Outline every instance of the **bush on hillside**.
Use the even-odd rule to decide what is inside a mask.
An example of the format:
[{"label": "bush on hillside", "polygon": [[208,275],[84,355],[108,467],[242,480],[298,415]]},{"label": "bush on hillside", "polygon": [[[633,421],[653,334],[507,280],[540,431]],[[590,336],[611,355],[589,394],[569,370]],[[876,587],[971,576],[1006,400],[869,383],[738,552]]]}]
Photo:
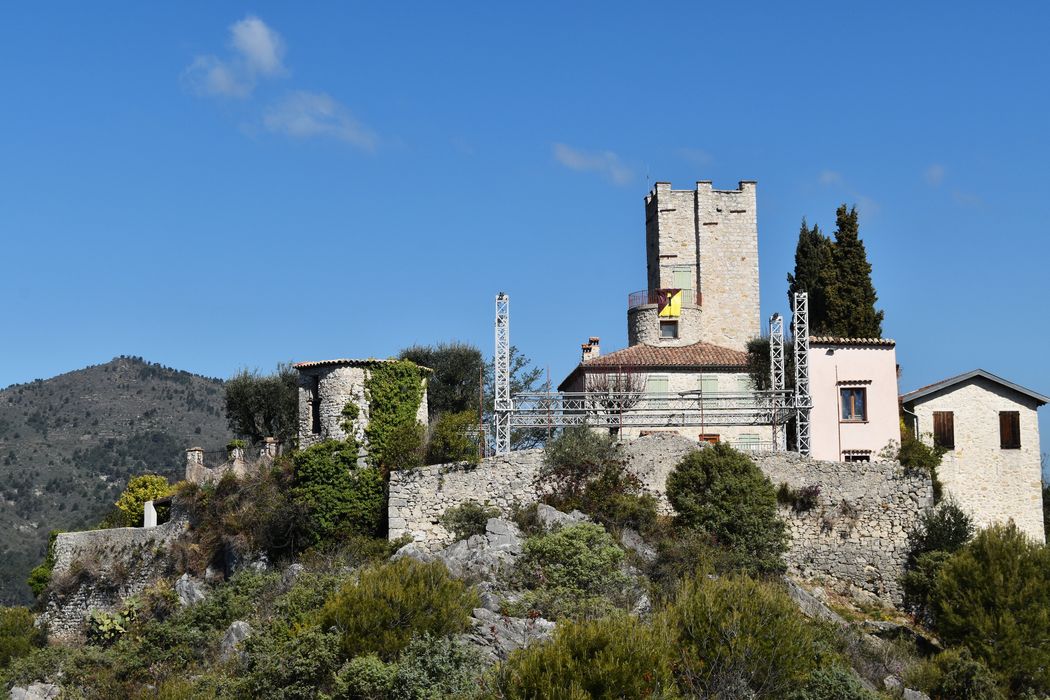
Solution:
[{"label": "bush on hillside", "polygon": [[440,415],[432,427],[427,447],[427,464],[439,464],[455,462],[464,462],[476,465],[479,461],[478,444],[472,436],[478,429],[477,412],[468,410],[456,413],[447,413]]},{"label": "bush on hillside", "polygon": [[264,633],[251,635],[242,643],[244,676],[238,696],[246,698],[272,698],[312,700],[336,686],[336,673],[340,665],[340,640],[338,635],[320,630],[315,627],[305,627],[290,633],[281,628]]},{"label": "bush on hillside", "polygon": [[787,696],[791,700],[878,700],[879,696],[865,688],[855,673],[837,664],[816,670],[810,677],[803,688]]},{"label": "bush on hillside", "polygon": [[674,697],[674,675],[675,652],[664,630],[641,623],[637,618],[621,613],[591,621],[559,623],[551,640],[516,650],[497,672],[496,684],[499,697],[509,700],[544,698],[641,698]]},{"label": "bush on hillside", "polygon": [[909,558],[913,560],[925,553],[936,551],[954,553],[964,546],[974,536],[975,528],[972,518],[950,497],[932,509],[923,512],[916,527],[909,535]]},{"label": "bush on hillside", "polygon": [[925,624],[933,624],[930,606],[930,598],[940,570],[951,557],[950,553],[942,551],[932,551],[921,554],[911,562],[901,578],[901,585],[904,593],[903,606]]},{"label": "bush on hillside", "polygon": [[1015,695],[1029,689],[1039,693],[1050,693],[1050,550],[1031,541],[1012,522],[1007,525],[997,525],[982,531],[968,544],[946,561],[938,573],[930,596],[933,619],[943,641],[966,646],[976,658],[984,662]]},{"label": "bush on hillside", "polygon": [[478,681],[484,669],[485,663],[476,649],[451,637],[434,638],[427,633],[412,640],[398,659],[392,679],[390,696],[402,700],[436,700],[469,696],[472,690],[476,690]]},{"label": "bush on hillside", "polygon": [[0,669],[6,669],[11,660],[26,656],[35,648],[43,645],[45,640],[41,631],[35,627],[33,614],[26,607],[0,607]]},{"label": "bush on hillside", "polygon": [[963,647],[947,650],[923,662],[908,672],[906,680],[909,686],[920,689],[928,694],[932,700],[1005,700],[1005,696],[998,687],[995,678],[984,663],[974,658],[967,648]]},{"label": "bush on hillside", "polygon": [[895,458],[906,468],[927,472],[931,478],[935,503],[941,500],[943,492],[943,487],[938,477],[938,468],[946,452],[945,448],[935,445],[931,439],[927,442],[919,438],[906,426],[902,422],[901,433],[901,442]]},{"label": "bush on hillside", "polygon": [[310,447],[295,454],[295,483],[292,499],[307,513],[307,533],[314,543],[343,534],[377,535],[384,530],[386,512],[384,479],[377,469],[357,466],[356,443],[328,440]]},{"label": "bush on hillside", "polygon": [[488,519],[499,517],[500,512],[497,508],[481,504],[471,499],[459,505],[450,508],[444,512],[440,518],[441,524],[452,533],[457,540],[467,539],[471,536],[485,534]]},{"label": "bush on hillside", "polygon": [[568,427],[545,446],[543,463],[537,481],[548,493],[567,499],[580,498],[587,484],[605,473],[622,471],[625,463],[618,443],[609,435],[603,435],[585,426]]},{"label": "bush on hillside", "polygon": [[522,554],[517,565],[517,573],[521,581],[529,590],[524,599],[527,605],[548,617],[555,618],[593,616],[609,609],[609,600],[620,599],[625,593],[630,580],[619,570],[625,554],[601,525],[585,522],[561,527],[551,532],[530,537],[524,542]]},{"label": "bush on hillside", "polygon": [[398,667],[394,664],[388,664],[373,653],[352,658],[340,670],[336,679],[336,690],[334,698],[349,698],[355,700],[387,700],[390,696],[393,680]]},{"label": "bush on hillside", "polygon": [[805,684],[819,667],[826,664],[827,647],[816,626],[803,617],[797,606],[780,587],[741,576],[731,576],[714,579],[699,575],[684,584],[676,600],[661,617],[672,635],[672,642],[680,655],[677,671],[680,690],[690,696],[721,697],[784,698]]},{"label": "bush on hillside", "polygon": [[705,532],[679,528],[669,524],[659,528],[651,539],[657,556],[646,565],[646,572],[652,584],[653,591],[657,598],[666,601],[674,597],[684,580],[690,579],[699,574],[713,574],[720,575],[733,572],[738,566],[738,559],[729,552],[717,546],[712,536]]},{"label": "bush on hillside", "polygon": [[155,500],[172,494],[172,489],[165,477],[157,475],[142,475],[129,480],[128,485],[115,504],[117,521],[112,526],[119,527],[139,527],[143,525],[144,506],[147,501]]},{"label": "bush on hillside", "polygon": [[50,582],[53,569],[55,562],[55,543],[57,536],[61,531],[52,529],[49,533],[47,551],[44,561],[39,565],[32,569],[27,580],[27,584],[33,592],[34,597],[39,598]]},{"label": "bush on hillside", "polygon": [[335,627],[341,638],[343,652],[348,656],[375,653],[385,660],[391,660],[408,645],[412,638],[426,633],[439,637],[462,632],[469,624],[470,613],[478,603],[477,594],[462,582],[451,577],[441,562],[421,563],[407,557],[394,562],[365,568],[356,579],[349,582],[329,600],[321,614],[324,628]]},{"label": "bush on hillside", "polygon": [[778,517],[776,495],[773,486],[750,458],[725,444],[718,444],[687,455],[674,469],[667,480],[667,496],[676,513],[676,522],[681,526],[705,532],[737,558],[741,568],[756,573],[780,573],[784,568],[782,557],[788,546],[784,524]]}]

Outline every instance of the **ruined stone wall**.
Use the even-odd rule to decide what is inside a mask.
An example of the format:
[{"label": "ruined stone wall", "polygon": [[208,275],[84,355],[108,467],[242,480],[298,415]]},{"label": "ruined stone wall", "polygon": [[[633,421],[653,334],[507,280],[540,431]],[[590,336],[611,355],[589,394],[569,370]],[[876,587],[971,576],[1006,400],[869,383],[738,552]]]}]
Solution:
[{"label": "ruined stone wall", "polygon": [[172,520],[153,528],[119,528],[58,534],[55,543],[55,561],[45,610],[41,617],[47,628],[49,640],[55,642],[68,642],[83,639],[85,618],[93,609],[111,612],[119,609],[123,600],[140,593],[155,580],[167,574],[171,561],[169,554],[171,544],[186,532],[189,526],[186,516],[173,505]]},{"label": "ruined stone wall", "polygon": [[[792,538],[786,558],[791,573],[807,579],[815,579],[842,590],[861,589],[890,602],[899,602],[901,593],[898,582],[906,559],[908,533],[913,529],[922,511],[932,505],[932,485],[927,475],[905,471],[895,462],[867,463],[818,462],[784,452],[753,455],[758,465],[776,487],[783,482],[794,488],[816,485],[821,490],[815,508],[798,514],[786,505],[779,510]],[[476,468],[445,464],[391,475],[389,521],[392,540],[407,534],[428,547],[437,548],[449,542],[451,536],[438,522],[444,510],[468,500],[491,503],[507,513],[514,502],[525,504],[537,498],[534,480],[542,461],[542,451],[532,450],[483,460]],[[700,447],[694,440],[666,433],[643,437],[624,444],[629,469],[641,479],[644,489],[656,497],[663,513],[672,513],[665,495],[666,479],[680,459]]]}]

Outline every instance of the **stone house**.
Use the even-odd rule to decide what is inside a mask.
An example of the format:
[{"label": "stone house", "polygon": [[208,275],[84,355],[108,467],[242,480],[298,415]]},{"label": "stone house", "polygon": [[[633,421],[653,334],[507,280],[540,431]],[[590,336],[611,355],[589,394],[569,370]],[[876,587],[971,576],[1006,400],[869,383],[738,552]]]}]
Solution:
[{"label": "stone house", "polygon": [[900,399],[905,419],[915,434],[947,449],[937,474],[946,492],[973,516],[976,526],[983,527],[1012,519],[1020,529],[1040,543],[1045,541],[1042,513],[1041,454],[1037,410],[1050,400],[1045,396],[980,369],[976,369],[904,394]]},{"label": "stone house", "polygon": [[872,460],[891,442],[900,443],[897,371],[894,340],[885,339],[857,339],[814,337],[810,339],[809,367],[812,406],[810,418],[811,456],[818,460],[851,462]]},{"label": "stone house", "polygon": [[[624,439],[659,430],[673,431],[696,440],[729,441],[743,448],[772,447],[772,427],[741,418],[739,425],[724,416],[719,420],[690,419],[685,426],[672,415],[675,405],[708,403],[714,408],[752,400],[752,388],[747,370],[746,342],[760,335],[756,182],[742,180],[736,190],[714,190],[710,181],[699,181],[694,190],[672,190],[670,183],[658,182],[645,199],[647,272],[648,289],[629,294],[627,308],[628,347],[602,356],[597,336],[583,345],[581,362],[557,387],[562,392],[617,390],[644,394],[658,426],[621,429]],[[667,416],[659,411],[660,402],[667,400]]]},{"label": "stone house", "polygon": [[[395,362],[395,359],[339,359],[297,363],[294,367],[299,373],[299,420],[298,439],[300,448],[306,448],[328,439],[343,440],[349,436],[344,429],[347,419],[342,412],[351,400],[359,409],[358,415],[352,422],[355,437],[363,448],[365,437],[364,432],[369,420],[369,402],[365,388],[368,379],[373,369],[381,364]],[[423,379],[422,398],[416,414],[417,422],[427,425],[428,411],[426,379]],[[422,368],[428,374],[429,368]]]}]

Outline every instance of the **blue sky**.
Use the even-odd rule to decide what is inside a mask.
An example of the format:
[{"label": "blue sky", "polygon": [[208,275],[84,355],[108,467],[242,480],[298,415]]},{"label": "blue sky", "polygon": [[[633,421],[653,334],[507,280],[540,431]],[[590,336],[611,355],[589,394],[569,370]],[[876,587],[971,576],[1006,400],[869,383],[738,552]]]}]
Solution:
[{"label": "blue sky", "polygon": [[504,289],[512,298],[512,341],[558,380],[577,362],[581,340],[599,334],[606,350],[624,346],[626,294],[645,285],[643,196],[654,179],[687,189],[699,178],[730,188],[740,179],[758,179],[763,314],[786,310],[785,282],[802,216],[830,231],[838,203],[857,203],[888,336],[897,339],[904,391],[977,366],[1050,394],[1046,358],[1050,327],[1040,314],[1048,293],[1048,60],[1044,49],[1050,4],[884,3],[353,3],[167,3],[8,5],[0,28],[0,224],[5,340],[0,348],[0,386],[46,377],[126,353],[216,377],[289,359],[390,355],[408,344],[462,338],[491,352],[493,296]]}]

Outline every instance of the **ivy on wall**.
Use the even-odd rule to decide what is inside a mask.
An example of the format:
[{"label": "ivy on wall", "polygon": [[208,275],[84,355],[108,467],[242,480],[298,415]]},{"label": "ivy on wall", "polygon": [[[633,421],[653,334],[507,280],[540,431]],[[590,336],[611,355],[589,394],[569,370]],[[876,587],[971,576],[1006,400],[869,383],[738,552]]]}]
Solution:
[{"label": "ivy on wall", "polygon": [[367,460],[370,466],[386,474],[392,470],[416,467],[422,464],[425,428],[416,420],[424,391],[425,370],[409,360],[398,360],[373,366],[365,382],[365,390],[369,408],[369,417],[365,432],[367,440]]}]

